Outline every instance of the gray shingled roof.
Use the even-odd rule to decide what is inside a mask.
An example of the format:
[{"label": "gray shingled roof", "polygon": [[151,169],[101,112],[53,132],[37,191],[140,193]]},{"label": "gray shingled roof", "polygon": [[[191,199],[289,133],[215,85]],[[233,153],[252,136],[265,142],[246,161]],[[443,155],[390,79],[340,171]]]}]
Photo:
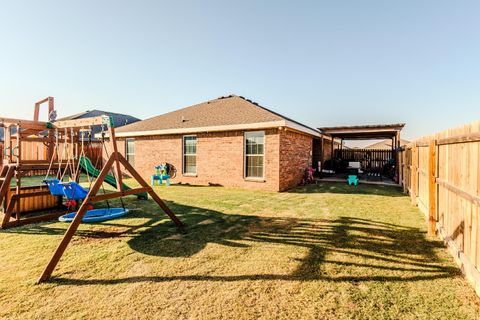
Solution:
[{"label": "gray shingled roof", "polygon": [[[110,112],[109,112],[96,109],[92,110],[88,110],[84,112],[59,119],[57,120],[69,120],[89,118],[105,115],[113,117],[114,123],[114,127],[117,128],[130,124],[132,124],[141,121],[138,118],[128,115]],[[93,135],[101,132],[101,126],[92,126],[92,133]]]},{"label": "gray shingled roof", "polygon": [[164,114],[157,116],[125,126],[116,130],[118,132],[135,132],[165,130],[170,129],[192,128],[235,125],[258,123],[284,120],[288,120],[312,130],[318,131],[306,126],[261,106],[257,103],[243,97],[235,95],[229,95]]}]

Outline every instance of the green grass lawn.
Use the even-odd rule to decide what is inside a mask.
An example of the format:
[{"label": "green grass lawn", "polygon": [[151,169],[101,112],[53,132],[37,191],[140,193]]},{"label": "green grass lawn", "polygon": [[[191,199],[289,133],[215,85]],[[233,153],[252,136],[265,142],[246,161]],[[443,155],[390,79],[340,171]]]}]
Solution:
[{"label": "green grass lawn", "polygon": [[151,201],[137,200],[133,195],[125,202],[132,212],[124,218],[98,224],[81,226],[55,271],[51,282],[39,285],[35,282],[62,237],[67,225],[55,221],[0,231],[0,318],[30,318],[75,319],[83,318],[236,319],[477,319],[480,313],[479,299],[464,279],[440,241],[426,237],[426,219],[397,188],[376,186],[349,187],[344,184],[329,183],[298,188],[286,193],[274,193],[211,187],[172,186],[155,188],[188,227],[180,232]]}]

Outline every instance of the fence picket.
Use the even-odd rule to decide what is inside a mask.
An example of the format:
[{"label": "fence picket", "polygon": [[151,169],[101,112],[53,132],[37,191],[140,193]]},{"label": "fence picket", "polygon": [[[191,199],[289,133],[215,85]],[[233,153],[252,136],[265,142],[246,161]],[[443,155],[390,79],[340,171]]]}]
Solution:
[{"label": "fence picket", "polygon": [[[468,279],[480,296],[480,251],[479,240],[480,221],[479,217],[480,177],[480,120],[476,122],[418,139],[407,146],[402,152],[402,156],[405,160],[404,172],[405,176],[403,180],[405,190],[410,193],[412,200],[426,215],[429,220],[433,218],[436,225],[436,230],[444,240],[458,263],[465,272]],[[436,164],[436,173],[432,177],[432,162],[431,153],[434,149]],[[426,141],[439,141],[433,150]],[[433,224],[429,224],[429,231],[433,228]]]}]

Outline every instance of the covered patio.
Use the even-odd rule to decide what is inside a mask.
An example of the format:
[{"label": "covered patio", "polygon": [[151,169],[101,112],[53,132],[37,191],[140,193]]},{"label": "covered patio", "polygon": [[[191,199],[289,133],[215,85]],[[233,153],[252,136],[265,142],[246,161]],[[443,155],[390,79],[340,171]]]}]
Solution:
[{"label": "covered patio", "polygon": [[[405,124],[400,123],[396,124],[391,124],[327,127],[318,128],[322,134],[331,138],[328,145],[322,145],[322,150],[328,150],[330,147],[330,159],[324,159],[323,152],[320,161],[320,178],[332,180],[341,180],[345,179],[350,169],[357,169],[359,179],[364,182],[396,184],[401,180],[401,166],[399,154],[401,138],[401,131]],[[386,139],[391,140],[391,148],[385,149],[372,149],[350,148],[345,146],[345,141],[358,140],[384,140]]]}]

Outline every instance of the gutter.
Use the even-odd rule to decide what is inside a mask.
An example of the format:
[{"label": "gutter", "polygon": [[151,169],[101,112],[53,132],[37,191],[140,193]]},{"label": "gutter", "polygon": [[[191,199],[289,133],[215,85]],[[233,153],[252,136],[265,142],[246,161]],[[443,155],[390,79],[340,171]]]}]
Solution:
[{"label": "gutter", "polygon": [[247,130],[260,129],[284,127],[290,128],[308,135],[320,138],[322,136],[319,131],[314,130],[300,125],[294,122],[286,120],[278,120],[280,121],[275,121],[255,123],[243,124],[227,125],[203,127],[187,128],[177,128],[157,130],[121,132],[116,132],[116,137],[131,137],[152,136],[176,134],[188,134],[204,132],[217,132],[226,131]]}]

